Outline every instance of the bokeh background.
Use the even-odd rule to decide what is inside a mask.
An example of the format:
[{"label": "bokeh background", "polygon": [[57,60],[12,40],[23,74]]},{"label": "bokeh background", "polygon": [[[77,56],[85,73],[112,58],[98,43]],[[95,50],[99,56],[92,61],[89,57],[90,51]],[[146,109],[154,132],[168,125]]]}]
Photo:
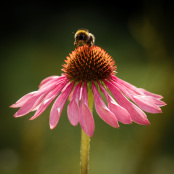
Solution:
[{"label": "bokeh background", "polygon": [[135,85],[164,96],[164,100],[168,105],[162,108],[164,113],[155,115],[147,113],[151,126],[144,126],[136,124],[128,125],[120,124],[120,129],[115,129],[109,126],[100,119],[94,110],[95,128],[94,136],[91,140],[89,170],[89,174],[165,174],[169,174],[174,173],[174,85],[174,43],[173,45],[174,35],[173,19],[174,13],[174,1],[164,0],[156,0],[108,1],[66,1],[32,3],[28,2],[1,4],[0,26],[1,30],[0,35],[1,40],[0,63],[1,84],[0,87],[1,96],[0,137],[0,173],[3,174],[74,174],[80,173],[79,163],[80,159],[80,126],[74,127],[69,123],[65,106],[57,127],[53,130],[49,130],[49,113],[51,106],[39,117],[35,120],[29,121],[33,113],[21,118],[16,119],[12,116],[17,110],[8,107],[26,93],[37,90],[38,85],[42,79],[52,75],[60,75],[62,66],[66,57],[73,50],[74,34],[78,28],[88,28],[90,32],[94,34],[96,38],[96,45],[100,46],[108,52],[114,59],[117,65],[117,76]]}]

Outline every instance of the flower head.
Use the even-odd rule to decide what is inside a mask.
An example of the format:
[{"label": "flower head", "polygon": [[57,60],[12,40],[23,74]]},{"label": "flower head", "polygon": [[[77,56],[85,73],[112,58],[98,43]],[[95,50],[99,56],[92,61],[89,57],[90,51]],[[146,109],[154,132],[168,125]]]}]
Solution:
[{"label": "flower head", "polygon": [[[122,80],[115,76],[116,70],[116,66],[114,61],[108,53],[98,46],[83,45],[78,47],[68,55],[63,66],[63,74],[60,76],[51,76],[41,81],[38,90],[27,94],[20,99],[14,104],[10,106],[14,108],[21,107],[15,114],[14,117],[20,117],[25,115],[32,111],[36,111],[34,115],[29,119],[32,120],[40,116],[52,101],[56,99],[54,102],[50,112],[50,127],[51,129],[55,128],[59,120],[61,113],[68,98],[71,93],[70,102],[67,109],[68,117],[71,124],[75,127],[79,122],[86,135],[93,136],[94,128],[94,121],[92,113],[89,108],[88,95],[89,87],[91,87],[93,92],[95,107],[96,110],[101,119],[111,126],[117,128],[119,127],[119,122],[126,124],[130,124],[133,122],[144,125],[148,125],[149,123],[146,115],[143,110],[150,113],[162,113],[160,107],[166,104],[161,100],[163,96],[151,93],[141,88],[138,88]],[[101,91],[106,98],[107,106],[103,100],[100,94]],[[112,92],[112,96],[110,95],[108,91]]]},{"label": "flower head", "polygon": [[86,46],[85,45],[75,49],[67,58],[68,59],[64,61],[67,63],[63,65],[64,69],[63,67],[64,74],[71,80],[83,81],[94,81],[99,80],[106,79],[110,77],[110,75],[115,74],[115,72],[116,68],[115,63],[110,55],[108,55],[108,53],[101,48],[97,46],[90,46],[92,47]]}]

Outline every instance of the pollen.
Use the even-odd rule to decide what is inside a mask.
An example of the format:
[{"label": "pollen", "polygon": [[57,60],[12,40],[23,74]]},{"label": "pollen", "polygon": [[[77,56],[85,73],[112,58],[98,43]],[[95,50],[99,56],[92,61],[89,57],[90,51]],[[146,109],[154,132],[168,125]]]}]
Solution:
[{"label": "pollen", "polygon": [[63,65],[63,69],[62,69],[67,77],[71,80],[84,81],[93,81],[106,79],[110,77],[112,75],[116,73],[116,67],[115,62],[109,54],[101,48],[97,46],[89,46],[85,45],[77,48],[73,51],[69,55],[65,61],[65,64]]}]

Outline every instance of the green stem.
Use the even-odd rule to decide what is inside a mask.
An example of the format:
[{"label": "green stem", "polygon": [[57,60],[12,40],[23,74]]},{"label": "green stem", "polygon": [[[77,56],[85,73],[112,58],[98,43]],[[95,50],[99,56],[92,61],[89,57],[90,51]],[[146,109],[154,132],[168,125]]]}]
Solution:
[{"label": "green stem", "polygon": [[90,142],[90,138],[82,129],[81,132],[81,174],[87,174],[88,172],[88,166],[89,156]]},{"label": "green stem", "polygon": [[[90,142],[90,138],[82,129],[81,131],[81,174],[88,174],[88,164],[89,158]],[[88,88],[88,99],[89,107],[92,113],[92,111],[94,98],[93,97],[92,89]]]}]

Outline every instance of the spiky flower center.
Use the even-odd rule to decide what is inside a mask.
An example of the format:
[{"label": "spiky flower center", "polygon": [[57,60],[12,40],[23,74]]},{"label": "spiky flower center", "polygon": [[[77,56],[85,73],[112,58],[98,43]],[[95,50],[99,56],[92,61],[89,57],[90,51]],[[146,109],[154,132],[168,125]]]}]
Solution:
[{"label": "spiky flower center", "polygon": [[85,45],[75,49],[72,53],[71,52],[65,61],[67,63],[63,65],[64,68],[62,69],[67,76],[71,80],[83,81],[87,81],[100,80],[108,78],[110,75],[115,74],[115,72],[116,68],[115,63],[111,56],[105,51],[101,48],[97,46],[90,46],[92,47],[86,46]]}]

